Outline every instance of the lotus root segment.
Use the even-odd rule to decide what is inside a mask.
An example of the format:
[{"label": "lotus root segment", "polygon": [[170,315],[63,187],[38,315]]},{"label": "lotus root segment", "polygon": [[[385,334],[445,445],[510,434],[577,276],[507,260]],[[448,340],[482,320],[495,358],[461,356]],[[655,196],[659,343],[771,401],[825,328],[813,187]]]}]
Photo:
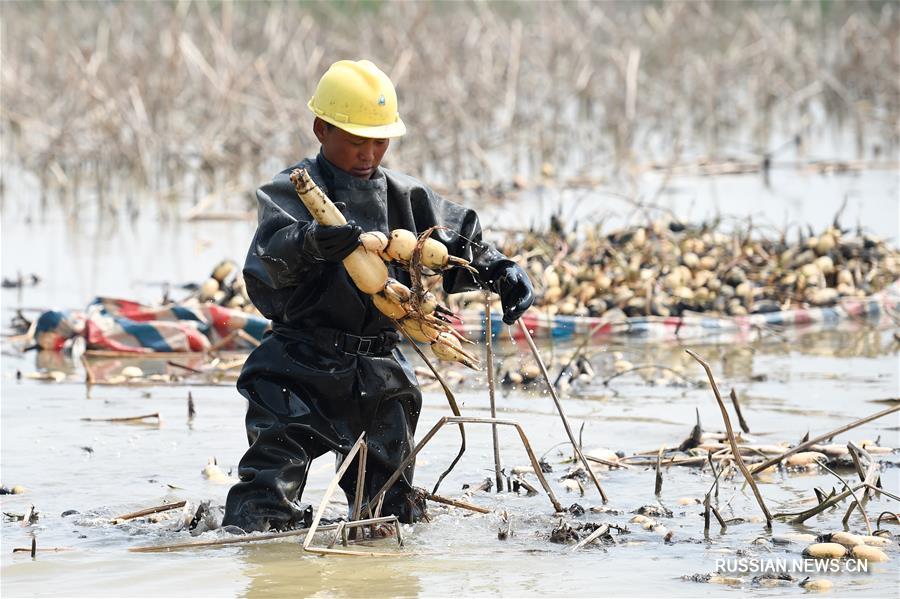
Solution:
[{"label": "lotus root segment", "polygon": [[[395,228],[389,237],[378,231],[360,234],[360,245],[343,260],[343,265],[356,286],[371,297],[376,309],[397,322],[413,340],[431,344],[432,351],[441,360],[458,362],[476,370],[480,367],[476,357],[462,349],[462,342],[471,343],[441,318],[436,317],[435,312],[450,313],[447,309],[438,305],[436,297],[424,289],[420,282],[419,264],[431,270],[438,271],[450,267],[458,266],[473,270],[466,260],[449,255],[445,245],[429,237],[434,227],[417,237],[410,231]],[[291,174],[291,180],[303,204],[319,224],[333,226],[346,225],[346,219],[304,169],[294,169]],[[389,276],[385,261],[395,262],[410,270],[415,283],[412,290]]]},{"label": "lotus root segment", "polygon": [[467,260],[450,255],[445,245],[439,241],[430,237],[431,232],[440,227],[432,227],[417,238],[413,232],[403,229],[394,229],[391,233],[387,246],[383,253],[386,260],[397,262],[405,266],[412,264],[414,252],[419,248],[421,265],[433,271],[437,272],[454,267],[461,267],[476,273]]}]

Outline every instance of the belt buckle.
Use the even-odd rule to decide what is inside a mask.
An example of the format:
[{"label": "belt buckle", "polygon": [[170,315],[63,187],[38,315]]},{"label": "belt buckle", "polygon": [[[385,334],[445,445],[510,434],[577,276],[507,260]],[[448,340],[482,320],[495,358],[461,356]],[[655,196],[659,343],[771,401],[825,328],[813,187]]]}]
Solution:
[{"label": "belt buckle", "polygon": [[360,337],[358,346],[357,353],[361,355],[371,355],[371,352],[373,341],[371,337]]}]

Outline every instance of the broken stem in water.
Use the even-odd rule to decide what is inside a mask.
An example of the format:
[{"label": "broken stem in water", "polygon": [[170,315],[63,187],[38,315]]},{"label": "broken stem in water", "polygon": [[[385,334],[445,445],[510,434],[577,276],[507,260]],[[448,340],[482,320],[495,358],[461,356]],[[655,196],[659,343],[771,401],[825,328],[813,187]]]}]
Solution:
[{"label": "broken stem in water", "polygon": [[41,552],[58,552],[75,551],[75,549],[68,547],[42,547],[38,548],[36,545],[36,539],[32,539],[32,546],[28,547],[16,547],[12,549],[12,553],[31,553],[31,557],[35,557],[35,554]]},{"label": "broken stem in water", "polygon": [[730,397],[732,401],[736,414],[738,418],[740,429],[745,433],[749,434],[750,432],[749,428],[742,414],[736,391],[733,387],[730,392]]},{"label": "broken stem in water", "polygon": [[84,353],[81,356],[81,362],[85,371],[86,377],[86,384],[89,386],[95,384],[96,378],[88,360]]},{"label": "broken stem in water", "polygon": [[756,474],[771,466],[779,463],[786,458],[811,446],[867,423],[900,410],[900,405],[897,405],[866,417],[862,418],[824,434],[804,442],[791,449],[756,466],[750,473]]},{"label": "broken stem in water", "polygon": [[578,550],[602,536],[608,533],[610,529],[609,524],[604,524],[599,527],[572,548],[573,552]]},{"label": "broken stem in water", "polygon": [[485,514],[490,513],[491,510],[466,502],[460,500],[452,499],[425,492],[425,498],[428,500],[447,505],[473,511],[478,513]]},{"label": "broken stem in water", "polygon": [[[492,343],[492,337],[493,329],[491,315],[490,294],[486,292],[485,297],[485,316],[486,346],[487,358],[486,362],[489,392],[489,397],[491,418],[496,418],[495,385],[494,359]],[[497,425],[492,425],[492,436],[495,474],[497,489],[498,493],[503,491],[503,480],[501,469],[499,446],[499,437]]]},{"label": "broken stem in water", "polygon": [[[454,395],[446,382],[425,354],[418,346],[416,342],[396,320],[392,319],[394,326],[406,339],[429,368],[441,386],[454,416],[461,417],[461,413]],[[466,450],[466,440],[465,429],[463,423],[459,423],[459,427],[461,442],[459,451],[449,466],[439,477],[432,490],[432,494],[436,494],[443,479],[448,475],[461,459]]]},{"label": "broken stem in water", "polygon": [[[306,535],[310,528],[300,529],[280,532],[241,536],[238,537],[205,541],[195,541],[166,545],[135,547],[129,548],[130,552],[144,553],[178,551],[178,550],[252,543]],[[318,526],[318,532],[337,530],[338,524]]]},{"label": "broken stem in water", "polygon": [[[718,482],[720,475],[724,470],[724,467],[716,470],[712,460],[711,453],[707,453],[707,457],[711,468],[714,474],[714,480],[704,498],[704,535],[708,537],[710,518],[710,512],[712,509],[710,498],[714,488],[716,491],[716,497],[718,497]],[[723,528],[727,528],[717,511],[716,510],[716,516]]]},{"label": "broken stem in water", "polygon": [[90,422],[111,422],[118,423],[137,422],[149,419],[160,419],[159,412],[131,417],[99,418],[93,418],[89,417],[81,418],[81,421]]},{"label": "broken stem in water", "polygon": [[[870,497],[874,496],[870,486],[874,487],[879,481],[879,466],[868,452],[849,442],[847,446],[859,474],[861,482],[866,486],[863,490],[863,494],[860,502],[855,501],[850,504],[841,522],[846,525],[856,505],[860,506],[864,509],[867,502]],[[868,462],[868,469],[863,471],[860,459],[860,455],[864,456]]]},{"label": "broken stem in water", "polygon": [[[839,475],[821,461],[817,461],[818,465],[820,466],[837,478],[850,493],[853,497],[856,505],[861,513],[867,529],[867,533],[870,537],[872,533],[871,525],[867,515],[854,490],[850,486],[844,478]],[[863,487],[863,493],[867,490]]]},{"label": "broken stem in water", "polygon": [[571,357],[566,364],[565,364],[556,378],[553,382],[553,386],[557,387],[564,374],[568,369],[578,358],[584,349],[591,340],[594,334],[601,328],[611,322],[608,317],[606,318],[601,317],[601,318],[588,332]]},{"label": "broken stem in water", "polygon": [[900,496],[896,495],[874,485],[868,483],[864,483],[863,487],[864,485],[868,489],[874,492],[883,494],[893,500],[900,502]]},{"label": "broken stem in water", "polygon": [[379,515],[384,494],[399,478],[404,470],[414,461],[417,455],[442,427],[447,424],[472,423],[495,424],[515,427],[520,439],[531,462],[534,473],[538,478],[556,512],[564,511],[543,474],[538,459],[534,453],[521,425],[514,421],[487,418],[457,417],[443,416],[416,445],[412,452],[404,459],[394,472],[374,495],[372,499],[376,505],[375,516]]},{"label": "broken stem in water", "polygon": [[659,497],[662,489],[663,481],[661,469],[661,461],[664,450],[664,446],[661,446],[657,455],[655,470],[655,496]]},{"label": "broken stem in water", "polygon": [[168,365],[177,368],[182,369],[195,374],[205,374],[202,370],[186,365],[180,363],[173,360],[167,360],[166,363]]},{"label": "broken stem in water", "polygon": [[734,460],[747,482],[750,486],[766,519],[767,528],[771,529],[772,521],[772,516],[765,504],[761,494],[753,478],[751,473],[746,466],[740,453],[726,408],[719,391],[710,367],[700,356],[687,348],[686,352],[702,365],[707,375],[716,400],[720,409],[726,429],[728,439],[731,446]]},{"label": "broken stem in water", "polygon": [[[338,534],[328,547],[312,547],[312,541],[328,503],[338,486],[342,478],[353,462],[356,455],[366,446],[364,431],[349,450],[328,486],[321,500],[302,545],[304,551],[323,555],[332,554],[354,556],[394,556],[399,554],[382,552],[335,549],[331,548],[339,535],[345,528],[373,525],[375,520],[379,522],[389,522],[393,523],[399,544],[402,545],[399,521],[396,516],[388,516],[381,518],[343,522],[338,525]],[[364,469],[366,465],[359,463],[358,467]]]},{"label": "broken stem in water", "polygon": [[601,383],[604,386],[608,386],[611,381],[619,377],[633,372],[650,368],[670,372],[687,383],[693,384],[693,380],[689,379],[673,368],[667,366],[656,364],[641,364],[615,373],[604,379]]},{"label": "broken stem in water", "polygon": [[[860,479],[860,482],[865,482],[866,476],[866,472],[861,463],[859,456],[859,449],[852,441],[847,443],[848,450],[857,473]],[[864,494],[865,497],[869,497],[870,493],[867,489]]]},{"label": "broken stem in water", "polygon": [[112,518],[111,521],[116,524],[141,517],[180,508],[185,506],[187,502],[183,500],[182,501],[174,502],[160,505],[125,514]]},{"label": "broken stem in water", "polygon": [[[796,524],[801,524],[813,516],[838,503],[847,497],[851,496],[851,492],[848,490],[830,497],[816,506],[807,510],[800,512],[788,512],[776,513],[773,518],[782,518],[794,516],[796,517],[790,522]],[[865,483],[853,487],[854,491],[865,487]]]},{"label": "broken stem in water", "polygon": [[716,507],[709,505],[710,509],[717,520],[718,521],[723,532],[727,529],[727,524]]},{"label": "broken stem in water", "polygon": [[603,502],[606,503],[608,499],[599,482],[575,439],[569,423],[556,392],[547,372],[546,367],[541,357],[527,326],[521,318],[518,321],[520,327],[538,365],[545,381],[549,392],[564,426],[566,432],[578,458],[600,494]]},{"label": "broken stem in water", "polygon": [[[850,506],[851,511],[855,506],[859,506],[859,510],[863,517],[863,520],[866,524],[866,528],[867,534],[872,535],[872,525],[869,521],[869,518],[859,499],[856,495],[856,491],[854,491],[843,477],[820,461],[816,461],[817,464],[832,474],[835,478],[839,480],[844,487],[853,497],[854,501]],[[868,490],[865,487],[865,481],[863,481],[863,494]],[[848,522],[846,515],[844,518],[844,523]],[[848,515],[850,512],[848,509]]]}]

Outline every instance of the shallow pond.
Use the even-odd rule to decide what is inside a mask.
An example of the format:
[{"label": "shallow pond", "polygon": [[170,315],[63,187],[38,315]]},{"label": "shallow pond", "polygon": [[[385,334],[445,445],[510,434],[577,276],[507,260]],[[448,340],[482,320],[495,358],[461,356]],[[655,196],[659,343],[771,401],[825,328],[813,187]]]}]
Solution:
[{"label": "shallow pond", "polygon": [[[671,542],[628,521],[634,509],[655,504],[653,468],[638,467],[605,473],[601,481],[610,499],[606,513],[591,513],[603,503],[587,482],[585,495],[564,489],[560,481],[570,450],[561,443],[566,437],[547,395],[516,390],[499,394],[499,416],[520,421],[538,453],[545,453],[554,470],[548,477],[563,506],[577,503],[589,510],[584,516],[568,516],[569,522],[608,522],[629,527],[618,545],[572,552],[571,547],[550,543],[548,537],[557,520],[546,497],[477,492],[470,501],[498,511],[485,516],[433,506],[433,521],[406,528],[407,556],[394,558],[321,558],[304,554],[296,541],[157,554],[128,554],[129,547],[192,540],[187,532],[171,532],[174,521],[109,524],[110,516],[177,499],[223,503],[228,486],[204,479],[200,471],[213,455],[226,472],[236,465],[244,447],[243,400],[229,387],[190,387],[198,414],[190,424],[186,416],[187,387],[94,387],[89,397],[82,383],[13,382],[14,370],[33,371],[33,358],[5,355],[3,370],[3,483],[26,485],[27,494],[3,496],[3,512],[23,512],[33,503],[42,516],[32,527],[4,521],[2,543],[4,595],[70,595],[226,595],[262,593],[357,596],[376,594],[645,595],[694,595],[705,591],[680,576],[716,571],[716,558],[743,556],[799,560],[803,545],[750,544],[756,537],[770,537],[762,522],[739,523],[720,533],[714,522],[708,541],[704,539],[702,506],[679,504],[685,498],[702,499],[713,479],[709,471],[676,466],[665,470],[659,503],[674,511],[674,517],[659,519],[674,535]],[[863,329],[814,337],[810,353],[789,350],[783,343],[759,344],[752,348],[695,347],[710,360],[723,387],[737,387],[752,432],[762,443],[795,442],[808,431],[815,435],[884,408],[897,391],[896,347],[889,334]],[[696,407],[706,430],[722,430],[717,407],[708,388],[653,386],[630,374],[563,400],[570,419],[582,432],[585,448],[601,446],[631,454],[679,444],[693,426]],[[825,472],[764,475],[760,487],[772,512],[806,508],[816,486],[827,490],[840,484]],[[443,494],[459,497],[464,483],[475,484],[492,475],[490,428],[469,424],[467,455],[442,485]],[[872,564],[868,575],[844,571],[825,575],[840,593],[885,594],[895,591],[899,553],[895,544],[888,564]],[[452,428],[438,434],[417,463],[417,482],[429,488],[456,452],[459,434]],[[738,478],[722,482],[719,501],[724,518],[757,519],[758,507]],[[838,437],[837,442],[879,438],[882,446],[900,446],[897,419],[888,417]],[[610,347],[635,363],[681,363],[680,348]],[[840,530],[841,509],[811,518],[804,527],[775,522],[775,534],[797,531],[817,533]],[[480,380],[457,392],[464,415],[488,416],[488,400]],[[334,461],[324,457],[314,464],[305,499],[317,503],[330,479]],[[507,468],[529,464],[514,433],[501,429],[502,461]],[[162,414],[160,426],[80,421],[84,417],[128,416],[152,411]],[[419,425],[422,432],[448,411],[442,394],[428,391]],[[36,561],[12,548],[29,546],[33,535],[41,547],[66,547],[71,551],[39,554]],[[507,510],[514,533],[508,541],[497,540],[500,510]],[[898,469],[886,466],[882,479],[885,489],[898,490]],[[870,516],[897,508],[888,499],[868,503]],[[714,593],[744,592],[753,585],[748,575],[743,586],[716,588]],[[832,356],[854,345],[866,348],[857,355]],[[865,530],[856,513],[849,520],[851,531]],[[767,589],[764,593],[797,592],[792,585]],[[337,499],[329,515],[343,512],[342,499]],[[593,358],[598,366],[608,361],[603,351]],[[687,376],[702,381],[699,366]],[[389,540],[375,545],[393,551]],[[68,509],[80,513],[60,517]]]},{"label": "shallow pond", "polygon": [[[792,571],[794,582],[772,587],[755,585],[749,573],[731,586],[684,581],[683,576],[716,572],[716,560],[740,556],[800,561],[803,543],[773,544],[765,527],[752,494],[739,477],[720,482],[719,508],[725,518],[744,518],[721,532],[715,522],[704,539],[702,506],[678,501],[702,498],[714,480],[708,468],[664,468],[662,494],[654,497],[654,468],[637,467],[601,473],[608,504],[586,483],[585,495],[565,489],[561,481],[571,452],[550,398],[538,389],[503,389],[498,395],[498,416],[520,422],[537,452],[553,466],[549,481],[564,507],[578,502],[588,512],[566,517],[570,524],[601,521],[628,527],[615,545],[589,546],[580,551],[548,541],[558,521],[546,497],[478,491],[469,501],[496,510],[485,516],[431,504],[432,521],[405,528],[406,555],[381,558],[325,558],[304,554],[296,540],[158,554],[129,553],[131,547],[193,540],[187,532],[174,532],[172,520],[111,525],[111,516],[173,500],[224,502],[229,485],[206,480],[200,472],[213,456],[226,472],[235,467],[246,445],[243,423],[244,400],[229,386],[85,387],[79,366],[65,382],[17,381],[14,373],[38,370],[34,353],[19,355],[4,343],[2,363],[2,483],[25,486],[27,493],[0,497],[3,512],[24,513],[33,504],[41,517],[30,527],[4,518],[0,543],[0,578],[4,596],[250,596],[493,595],[528,596],[682,596],[798,593],[797,582],[808,575],[831,580],[838,595],[896,596],[900,554],[896,542],[888,549],[891,562],[871,565],[869,573]],[[19,292],[4,290],[2,318],[7,324],[13,307],[81,307],[98,293],[150,299],[160,296],[158,282],[199,280],[221,256],[239,258],[252,230],[252,223],[162,224],[154,220],[110,223],[85,219],[68,225],[55,214],[23,225],[26,209],[7,206],[3,218],[3,276],[35,272],[44,278],[42,285]],[[746,346],[690,345],[708,359],[722,389],[737,388],[752,435],[761,443],[798,442],[808,430],[813,436],[896,404],[900,383],[894,330],[852,325],[832,330],[770,336]],[[635,373],[568,391],[562,401],[575,430],[581,429],[585,448],[604,447],[630,455],[679,445],[694,425],[697,409],[705,431],[722,431],[721,415],[708,385],[678,385]],[[761,477],[760,488],[772,513],[809,508],[816,488],[841,490],[838,480],[823,470],[801,473],[778,472]],[[678,345],[592,345],[590,352],[599,380],[610,373],[614,358],[676,367],[693,381],[704,383],[703,372]],[[459,498],[464,484],[478,484],[493,473],[490,429],[484,425],[468,425],[468,451],[441,487],[441,494]],[[423,451],[417,465],[416,484],[430,488],[458,450],[458,430],[448,427]],[[836,437],[835,443],[878,439],[882,446],[900,447],[900,421],[895,414]],[[834,179],[822,207],[806,205],[790,218],[828,222],[854,180]],[[468,379],[456,392],[465,416],[489,415],[486,384],[482,376]],[[799,526],[776,521],[773,533],[838,531],[847,501]],[[629,521],[635,509],[660,503],[675,513],[659,520],[674,533],[670,541]],[[331,477],[335,462],[326,456],[314,463],[304,499],[317,504]],[[428,387],[419,424],[420,436],[449,411],[442,393]],[[529,462],[513,430],[500,430],[502,463],[509,469]],[[868,205],[852,194],[847,215],[863,217],[885,237],[896,237],[896,229],[869,213]],[[129,416],[159,411],[160,425],[86,422],[80,419]],[[900,487],[896,453],[884,456],[883,487],[895,493]],[[498,349],[507,367],[524,358],[528,348],[503,344]],[[883,497],[869,500],[868,515],[897,510],[897,503]],[[895,180],[877,186],[876,205],[891,205],[885,194],[897,192]],[[503,509],[508,513],[513,535],[505,541],[497,538]],[[11,550],[28,546],[37,538],[37,559]],[[197,416],[188,423],[186,399],[191,391]],[[866,530],[856,512],[849,519],[850,531]],[[343,498],[335,498],[328,515],[344,513]],[[397,551],[391,540],[370,543],[386,551]],[[563,350],[542,346],[545,358]],[[855,483],[857,475],[844,469],[840,474]],[[68,551],[40,552],[55,546]],[[214,530],[199,538],[218,538]]]}]

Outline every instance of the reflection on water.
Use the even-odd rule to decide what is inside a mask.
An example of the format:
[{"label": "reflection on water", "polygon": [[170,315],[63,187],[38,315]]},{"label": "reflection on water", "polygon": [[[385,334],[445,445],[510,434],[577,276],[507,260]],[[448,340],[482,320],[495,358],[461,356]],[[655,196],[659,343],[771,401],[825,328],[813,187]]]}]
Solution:
[{"label": "reflection on water", "polygon": [[[680,373],[697,371],[697,363],[684,352],[684,348],[690,348],[705,358],[717,374],[731,379],[746,380],[766,374],[753,367],[758,354],[786,359],[793,355],[844,358],[878,358],[896,354],[900,346],[892,331],[877,326],[860,323],[845,323],[839,327],[816,330],[797,330],[767,335],[749,344],[713,345],[687,342],[683,345],[667,344],[646,345],[637,353],[634,347],[622,344],[610,346],[606,351],[617,350],[633,354],[642,363],[657,364],[670,368]],[[647,382],[655,380],[663,373],[651,370],[635,371],[635,375]]]},{"label": "reflection on water", "polygon": [[35,353],[35,366],[37,370],[48,372],[58,371],[69,375],[75,373],[77,369],[75,361],[70,352],[53,351],[43,350],[37,350]]},{"label": "reflection on water", "polygon": [[[883,322],[846,322],[834,325],[766,332],[749,344],[718,345],[701,342],[628,344],[620,340],[604,343],[593,343],[584,349],[598,373],[592,383],[605,384],[608,373],[614,374],[617,356],[627,355],[635,367],[654,366],[659,368],[637,368],[626,377],[615,377],[618,384],[629,381],[661,385],[689,382],[698,365],[683,349],[689,348],[703,356],[718,375],[737,380],[765,379],[767,375],[754,369],[754,358],[759,353],[786,358],[795,355],[847,358],[877,358],[896,354],[900,348],[900,341]],[[61,372],[67,375],[85,375],[83,364],[87,362],[96,383],[124,384],[123,373],[127,367],[137,367],[143,376],[129,380],[129,384],[233,384],[247,353],[226,352],[209,356],[198,353],[173,353],[169,355],[145,357],[138,354],[107,357],[102,352],[86,354],[83,361],[79,352],[35,351],[35,371],[47,373]],[[562,344],[543,344],[541,350],[551,372],[567,363],[579,341],[572,340]],[[523,342],[501,339],[494,345],[501,362],[523,364],[532,361]],[[480,374],[464,379],[477,385],[486,384],[486,378]],[[407,349],[410,359],[417,363],[420,358]]]},{"label": "reflection on water", "polygon": [[325,559],[304,554],[299,543],[264,545],[251,545],[242,547],[235,556],[248,583],[242,594],[248,597],[364,597],[374,595],[400,597],[414,597],[424,593],[419,577],[410,571],[410,560],[406,558],[374,558],[364,561],[352,558]]}]

